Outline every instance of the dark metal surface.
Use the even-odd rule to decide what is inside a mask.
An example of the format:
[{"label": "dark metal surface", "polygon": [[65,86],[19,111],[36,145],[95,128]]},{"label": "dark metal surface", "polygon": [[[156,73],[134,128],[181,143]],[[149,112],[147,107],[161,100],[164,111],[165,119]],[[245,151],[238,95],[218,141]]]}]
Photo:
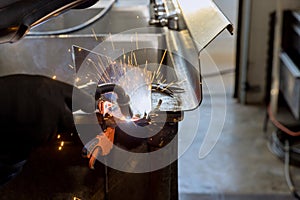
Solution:
[{"label": "dark metal surface", "polygon": [[[98,162],[95,166],[96,170],[88,169],[87,163],[81,156],[82,143],[76,133],[70,109],[72,89],[70,85],[40,76],[16,75],[0,78],[2,87],[0,92],[3,97],[0,102],[6,106],[1,113],[1,125],[2,137],[1,141],[0,168],[5,164],[12,165],[20,161],[27,160],[21,174],[5,185],[0,188],[1,199],[5,200],[18,199],[70,199],[76,197],[80,199],[104,199],[105,195],[111,199],[154,199],[163,200],[170,199],[174,200],[178,199],[177,166],[176,162],[158,171],[140,174],[125,173],[109,168],[107,177],[108,191],[105,192],[105,185],[104,166]],[[129,138],[127,134],[118,129],[115,142],[119,146],[128,150],[142,153],[154,151],[168,144],[176,136],[178,123],[171,122],[161,125],[165,127],[150,140]],[[17,88],[19,92],[11,93],[9,88]],[[172,153],[177,154],[177,142]],[[61,138],[57,137],[56,132],[60,132]],[[88,126],[84,122],[81,126]],[[155,161],[150,160],[149,165]],[[177,113],[179,119],[181,114]],[[60,146],[63,140],[64,145]],[[169,155],[165,155],[166,160]],[[62,149],[58,149],[59,145]]]},{"label": "dark metal surface", "polygon": [[[2,173],[6,166],[12,166],[28,158],[32,149],[50,140],[55,135],[56,131],[68,130],[73,131],[74,129],[74,125],[72,117],[72,113],[69,106],[72,100],[72,86],[41,76],[17,75],[13,75],[11,76],[1,77],[0,80],[1,86],[0,93],[2,97],[0,100],[1,105],[4,105],[1,110],[0,116],[1,132],[0,153],[0,169],[1,173],[0,181],[12,174],[8,173]],[[11,92],[13,88],[15,92]]]},{"label": "dark metal surface", "polygon": [[[11,44],[2,44],[0,50],[0,63],[1,67],[0,72],[0,76],[3,76],[13,74],[34,74],[47,76],[52,78],[54,75],[58,81],[59,80],[73,85],[74,80],[73,80],[75,71],[74,67],[72,68],[73,63],[71,53],[72,45],[77,45],[88,49],[92,49],[110,33],[117,33],[133,28],[145,27],[148,26],[148,20],[145,18],[143,13],[147,13],[145,7],[141,10],[137,10],[125,7],[124,9],[120,8],[115,8],[106,16],[95,24],[83,30],[70,35],[48,36],[38,36],[26,37],[17,43]],[[71,24],[75,23],[82,18],[82,14],[88,18],[98,12],[100,9],[90,9],[85,11],[81,10],[72,11],[64,21],[59,21],[58,27],[67,27]],[[129,18],[134,21],[131,22],[121,23],[119,19]],[[48,30],[48,25],[44,25],[38,31]],[[129,36],[127,41],[124,45],[129,45],[131,42]],[[49,29],[54,26],[50,20],[49,25]],[[97,41],[95,38],[93,31],[97,34]],[[135,17],[139,15],[139,20]],[[119,41],[115,41],[116,45]]]},{"label": "dark metal surface", "polygon": [[89,1],[91,0],[54,0],[50,2],[41,0],[40,1],[30,0],[25,1],[12,1],[6,4],[1,3],[0,18],[1,16],[0,28],[1,32],[0,37],[0,43],[15,42],[22,38],[30,28],[43,22],[51,17],[56,16],[60,14],[64,11],[68,10],[77,6],[85,4],[88,6],[94,4],[95,0]]},{"label": "dark metal surface", "polygon": [[280,57],[281,62],[280,69],[280,89],[284,96],[292,112],[297,119],[299,119],[300,115],[300,71],[296,64],[293,61],[287,54],[283,52]]}]

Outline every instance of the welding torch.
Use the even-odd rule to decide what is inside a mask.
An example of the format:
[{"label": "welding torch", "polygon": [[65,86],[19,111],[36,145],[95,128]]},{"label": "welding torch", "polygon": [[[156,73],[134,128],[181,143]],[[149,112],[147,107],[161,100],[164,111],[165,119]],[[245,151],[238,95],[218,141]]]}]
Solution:
[{"label": "welding torch", "polygon": [[100,99],[101,95],[106,93],[113,92],[118,95],[117,102],[121,112],[126,119],[131,119],[133,116],[132,110],[130,106],[130,98],[126,93],[124,89],[120,86],[116,84],[112,83],[109,83],[105,84],[99,84],[97,87],[95,97],[96,100]]}]

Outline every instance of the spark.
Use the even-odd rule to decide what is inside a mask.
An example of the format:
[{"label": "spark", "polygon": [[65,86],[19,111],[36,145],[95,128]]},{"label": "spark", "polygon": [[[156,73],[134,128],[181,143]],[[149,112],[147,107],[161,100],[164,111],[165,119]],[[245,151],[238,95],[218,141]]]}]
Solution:
[{"label": "spark", "polygon": [[127,62],[129,66],[130,65],[131,65],[130,61],[130,57],[128,56],[127,60],[129,61]]},{"label": "spark", "polygon": [[123,68],[123,64],[122,60],[120,60],[120,64],[121,68]]},{"label": "spark", "polygon": [[[117,73],[115,67],[114,66],[112,67],[113,69],[114,76],[117,76]],[[114,64],[116,64],[116,62],[111,63]]]},{"label": "spark", "polygon": [[88,59],[88,60],[96,70],[99,74],[97,74],[99,78],[101,78],[100,75],[101,74],[100,71],[99,72],[97,66],[95,62],[89,58]]},{"label": "spark", "polygon": [[123,53],[123,61],[125,64],[126,60],[126,57],[124,48],[122,49]]},{"label": "spark", "polygon": [[166,90],[171,86],[175,84],[175,82],[173,82],[169,83],[163,90],[162,88],[162,92]]},{"label": "spark", "polygon": [[147,73],[147,76],[148,84],[151,84],[151,72]]},{"label": "spark", "polygon": [[161,69],[162,64],[165,58],[166,52],[167,54],[167,49],[165,49],[164,53],[160,62],[159,66],[157,70],[157,74]]},{"label": "spark", "polygon": [[95,32],[94,28],[91,29],[94,37],[97,42],[98,40],[98,38]]},{"label": "spark", "polygon": [[151,83],[155,82],[154,81],[154,79],[156,75],[156,72],[157,71],[153,72],[151,80]]},{"label": "spark", "polygon": [[158,71],[156,74],[156,79],[160,80],[157,78],[160,76],[161,72],[162,71]]},{"label": "spark", "polygon": [[62,149],[61,145],[58,149],[60,152]]},{"label": "spark", "polygon": [[60,139],[61,137],[61,135],[59,133],[57,136],[57,139]]},{"label": "spark", "polygon": [[146,60],[144,70],[145,75],[146,74],[148,65],[148,60]]},{"label": "spark", "polygon": [[[104,75],[108,82],[109,80],[110,82],[110,79],[105,69],[104,70],[104,65],[101,58],[99,57],[101,56],[98,56],[99,64],[99,66],[102,71]],[[105,80],[104,82],[106,82]]]},{"label": "spark", "polygon": [[137,61],[136,55],[134,51],[133,53],[134,60],[135,62],[135,66],[138,66]]},{"label": "spark", "polygon": [[131,51],[130,54],[130,62],[133,67],[133,51]]},{"label": "spark", "polygon": [[176,66],[175,63],[174,58],[172,53],[169,53],[172,65],[172,66]]},{"label": "spark", "polygon": [[[105,77],[101,76],[101,74],[103,73],[99,72],[100,79],[102,82],[106,82]],[[98,65],[102,70],[101,66],[102,66],[100,62],[98,60]]]},{"label": "spark", "polygon": [[182,84],[184,82],[188,80],[186,79],[183,80],[179,82],[177,82],[178,85]]},{"label": "spark", "polygon": [[114,52],[115,48],[114,43],[112,39],[112,34],[110,32],[109,35],[111,40],[111,44]]},{"label": "spark", "polygon": [[124,75],[127,73],[126,68],[127,67],[123,67]]},{"label": "spark", "polygon": [[101,76],[100,75],[100,79],[102,82],[106,82],[106,80]]},{"label": "spark", "polygon": [[58,77],[55,75],[51,78],[54,80]]},{"label": "spark", "polygon": [[163,79],[164,75],[162,73],[158,80],[161,81]]},{"label": "spark", "polygon": [[60,145],[62,148],[64,145],[64,141],[62,141]]}]

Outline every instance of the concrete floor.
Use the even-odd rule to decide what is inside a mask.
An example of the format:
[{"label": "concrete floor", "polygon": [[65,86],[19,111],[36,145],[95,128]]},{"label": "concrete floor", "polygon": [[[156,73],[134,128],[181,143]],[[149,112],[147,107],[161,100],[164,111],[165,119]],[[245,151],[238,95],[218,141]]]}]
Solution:
[{"label": "concrete floor", "polygon": [[[205,78],[205,74],[210,74],[215,65],[221,70],[234,68],[235,42],[235,37],[231,37],[228,33],[222,33],[207,49],[208,54],[210,55],[215,64],[208,59],[206,54],[202,55],[202,71],[204,78],[204,99],[199,109],[185,115],[185,121],[181,124],[183,128],[189,129],[190,126],[194,126],[194,121],[189,121],[189,115],[193,116],[200,112],[200,120],[197,134],[189,148],[179,160],[179,184],[180,196],[182,200],[207,199],[212,200],[235,199],[293,199],[290,194],[284,177],[283,168],[283,163],[274,156],[268,148],[265,134],[263,132],[263,124],[265,113],[265,108],[258,106],[246,106],[238,104],[235,99],[232,98],[234,85],[234,73],[221,76],[225,86],[225,91],[220,90],[218,77]],[[215,115],[212,119],[211,109],[224,110],[224,105],[226,105],[225,114],[225,121],[221,135],[214,149],[203,159],[199,159],[199,151],[212,120],[217,124],[222,122],[222,115]],[[225,1],[215,1],[228,16],[235,25],[236,23],[237,0],[227,0]],[[181,133],[182,141],[185,134]],[[224,102],[224,94],[226,97]]]},{"label": "concrete floor", "polygon": [[[204,100],[199,110],[194,112],[200,112],[200,124],[195,139],[190,147],[179,160],[179,174],[180,192],[182,200],[189,199],[199,199],[199,197],[206,197],[203,199],[212,199],[216,200],[223,199],[267,199],[268,195],[270,199],[289,199],[290,194],[285,181],[283,173],[283,163],[274,156],[269,150],[267,145],[267,141],[262,130],[264,117],[264,109],[256,106],[243,106],[238,104],[232,98],[230,93],[227,93],[227,102],[226,119],[222,133],[214,149],[208,156],[203,159],[199,159],[199,151],[210,120],[210,114],[207,113],[212,105],[209,101],[210,96],[206,95]],[[212,95],[211,98],[219,98],[218,95]],[[213,121],[219,121],[219,119],[214,118]],[[230,80],[230,75],[225,78]],[[219,102],[220,106],[223,103]]]}]

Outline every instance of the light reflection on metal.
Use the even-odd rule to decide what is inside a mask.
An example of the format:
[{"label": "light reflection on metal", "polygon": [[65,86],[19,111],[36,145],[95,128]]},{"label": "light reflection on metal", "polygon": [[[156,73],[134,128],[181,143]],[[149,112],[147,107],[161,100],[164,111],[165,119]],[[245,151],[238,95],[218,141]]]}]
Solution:
[{"label": "light reflection on metal", "polygon": [[194,0],[177,0],[181,9],[187,27],[197,44],[199,52],[204,48],[220,33],[227,28],[230,33],[233,34],[233,27],[232,25],[215,4],[212,0],[202,0],[197,4]]},{"label": "light reflection on metal", "polygon": [[[135,48],[143,48],[144,50],[127,51],[122,54],[123,49],[118,46],[125,37],[125,35],[118,35],[113,38],[109,36],[107,41],[103,42],[95,49],[91,51],[82,47],[73,46],[73,51],[74,67],[78,73],[74,84],[79,88],[84,88],[88,86],[91,79],[96,83],[100,81],[100,83],[116,83],[122,86],[128,93],[131,97],[133,103],[132,108],[136,111],[135,114],[143,115],[145,111],[147,113],[156,106],[159,99],[164,97],[163,104],[160,111],[177,111],[190,110],[196,108],[199,104],[201,100],[200,76],[200,72],[198,60],[198,52],[191,40],[184,37],[191,37],[186,31],[172,31],[173,34],[166,32],[166,42],[168,45],[163,48],[157,47],[154,49],[145,47],[144,40],[145,35],[138,34],[139,30],[126,35],[126,39],[132,39],[132,44],[136,46]],[[182,88],[181,92],[177,92],[172,97],[159,94],[160,92],[164,92],[168,89],[174,88]],[[151,93],[151,84],[157,84],[166,88],[161,91],[155,91]],[[150,55],[157,55],[157,60],[149,62]],[[170,46],[169,36],[176,38]],[[147,95],[150,99],[149,106],[145,103]],[[113,52],[109,54],[104,49],[106,48]],[[194,60],[190,59],[184,60],[188,57],[193,57]],[[112,45],[112,41],[117,43],[117,45]],[[117,47],[119,51],[112,50]],[[141,95],[143,90],[146,95]],[[172,55],[172,51],[177,55]],[[181,59],[181,63],[176,61]],[[183,72],[187,76],[182,76]],[[195,84],[195,89],[191,84]],[[187,98],[187,102],[182,100]],[[188,82],[186,77],[191,80]],[[143,96],[143,100],[139,99]],[[92,73],[92,76],[87,75]],[[157,39],[155,36],[153,39]],[[176,60],[173,62],[170,60]],[[135,100],[138,97],[138,101]]]}]

